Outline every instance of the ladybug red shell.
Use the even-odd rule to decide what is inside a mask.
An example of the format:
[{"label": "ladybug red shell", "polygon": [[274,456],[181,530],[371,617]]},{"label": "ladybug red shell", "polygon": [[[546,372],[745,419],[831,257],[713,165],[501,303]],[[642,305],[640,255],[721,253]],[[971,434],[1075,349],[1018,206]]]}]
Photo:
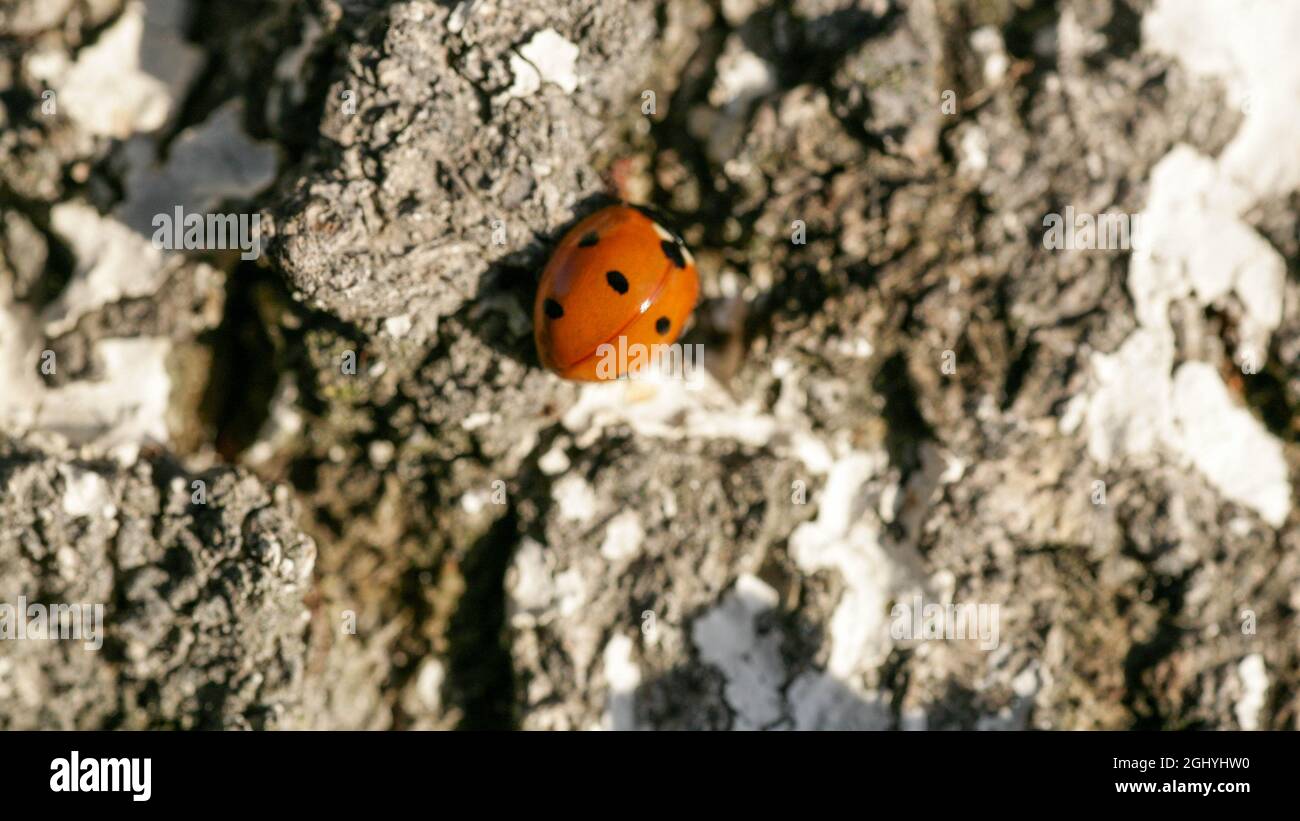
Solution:
[{"label": "ladybug red shell", "polygon": [[696,303],[699,290],[698,274],[693,258],[680,238],[643,210],[622,204],[603,208],[579,222],[560,240],[543,272],[534,307],[535,339],[540,360],[545,366],[567,379],[593,381],[624,376],[621,370],[611,372],[605,343],[619,349],[620,337],[625,337],[627,349],[634,345],[671,344],[678,338]]}]

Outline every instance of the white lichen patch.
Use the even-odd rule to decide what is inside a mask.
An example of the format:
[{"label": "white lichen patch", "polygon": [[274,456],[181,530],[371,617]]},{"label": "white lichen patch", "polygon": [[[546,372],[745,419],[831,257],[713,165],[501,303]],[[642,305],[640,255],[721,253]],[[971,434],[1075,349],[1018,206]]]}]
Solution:
[{"label": "white lichen patch", "polygon": [[106,447],[127,443],[166,442],[170,438],[166,422],[171,384],[165,361],[172,347],[168,339],[143,338],[105,339],[97,345],[96,352],[102,363],[103,380],[76,382],[43,392],[36,407],[35,427],[61,434],[71,442],[89,442]]},{"label": "white lichen patch", "polygon": [[389,317],[384,320],[382,325],[384,333],[393,338],[398,339],[405,337],[410,332],[412,325],[412,321],[410,316],[406,314]]},{"label": "white lichen patch", "polygon": [[129,2],[119,17],[93,43],[80,51],[72,62],[61,52],[34,52],[28,57],[27,71],[54,89],[61,110],[82,129],[96,136],[124,139],[137,132],[152,132],[164,126],[174,113],[202,63],[202,51],[185,41],[181,33],[183,14],[154,13],[155,8],[164,12],[174,9],[175,3],[152,3],[146,20],[146,3]]},{"label": "white lichen patch", "polygon": [[1257,730],[1259,726],[1259,717],[1265,705],[1265,699],[1269,685],[1267,671],[1263,657],[1259,654],[1252,654],[1242,659],[1237,668],[1237,674],[1241,684],[1242,694],[1234,706],[1234,711],[1241,729],[1246,730]]},{"label": "white lichen patch", "polygon": [[536,93],[541,87],[541,76],[539,71],[527,60],[518,54],[512,54],[510,58],[510,70],[514,80],[510,88],[505,92],[507,96],[516,97],[528,97]]},{"label": "white lichen patch", "polygon": [[511,612],[510,620],[513,627],[523,629],[532,627],[551,605],[555,597],[555,585],[553,563],[548,556],[544,546],[535,540],[526,538],[521,543],[515,554],[507,575],[506,586],[510,598]]},{"label": "white lichen patch", "polygon": [[576,68],[580,51],[578,47],[554,30],[549,28],[537,33],[510,58],[510,67],[515,82],[507,92],[509,96],[524,97],[533,95],[546,83],[556,85],[566,94],[571,94],[578,88],[579,80]]},{"label": "white lichen patch", "polygon": [[552,489],[552,497],[558,507],[560,519],[575,522],[588,522],[594,516],[597,504],[595,493],[590,484],[580,476],[573,474],[568,474],[556,482]]},{"label": "white lichen patch", "polygon": [[1096,387],[1088,404],[1087,416],[1089,452],[1093,459],[1104,465],[1124,456],[1147,453],[1155,448],[1169,428],[1171,413],[1169,405],[1172,382],[1171,371],[1174,353],[1172,332],[1167,329],[1139,329],[1129,336],[1113,355],[1094,354],[1092,362]]},{"label": "white lichen patch", "polygon": [[434,712],[440,710],[442,705],[442,689],[446,676],[445,664],[438,658],[430,656],[425,658],[421,664],[416,679],[414,691],[420,705],[425,711]]},{"label": "white lichen patch", "polygon": [[604,673],[608,688],[607,701],[603,727],[613,730],[636,730],[635,693],[642,680],[640,669],[635,659],[635,646],[633,640],[620,632],[611,637],[602,654]]},{"label": "white lichen patch", "polygon": [[1185,145],[1176,146],[1153,168],[1147,206],[1139,217],[1143,235],[1130,261],[1129,286],[1140,326],[1115,354],[1094,356],[1094,386],[1087,413],[1089,452],[1100,463],[1164,448],[1196,468],[1226,497],[1255,510],[1268,523],[1280,527],[1291,509],[1291,488],[1281,443],[1234,400],[1212,364],[1187,361],[1173,374],[1177,353],[1169,311],[1176,302],[1189,301],[1198,307],[1232,307],[1239,316],[1240,345],[1235,360],[1260,366],[1282,316],[1286,265],[1280,254],[1241,217],[1259,200],[1300,189],[1300,143],[1293,139],[1293,101],[1300,97],[1300,63],[1294,59],[1292,41],[1300,26],[1300,5],[1246,2],[1225,18],[1221,5],[1207,0],[1159,0],[1142,21],[1146,47],[1171,55],[1194,74],[1221,79],[1245,117],[1235,136],[1216,160]]},{"label": "white lichen patch", "polygon": [[[559,570],[553,550],[533,539],[525,538],[519,546],[507,571],[505,588],[508,596],[509,623],[515,631],[528,632],[543,624],[563,647],[572,663],[576,686],[586,688],[589,678],[599,670],[594,665],[607,639],[600,626],[583,617],[591,606],[597,577],[591,564]],[[593,555],[592,561],[598,565],[602,561]]]},{"label": "white lichen patch", "polygon": [[1282,526],[1290,509],[1290,489],[1287,466],[1281,442],[1247,411],[1234,402],[1221,378],[1211,365],[1189,361],[1179,367],[1174,377],[1172,406],[1174,425],[1172,429],[1174,443],[1199,471],[1205,475],[1225,497],[1256,510],[1265,521],[1274,526]]},{"label": "white lichen patch", "polygon": [[167,278],[169,270],[164,254],[153,247],[147,239],[115,219],[101,216],[91,205],[71,200],[51,208],[51,224],[54,230],[71,248],[77,261],[73,277],[57,300],[45,310],[45,333],[50,336],[58,336],[72,329],[81,317],[106,305],[128,298],[144,297],[155,293]]},{"label": "white lichen patch", "polygon": [[979,178],[988,169],[991,150],[987,132],[977,125],[972,124],[962,127],[959,145],[958,166],[961,173],[970,177]]},{"label": "white lichen patch", "polygon": [[973,32],[970,38],[971,47],[978,54],[982,61],[984,81],[987,86],[995,86],[1001,83],[1005,77],[1010,66],[1010,60],[1006,52],[1004,40],[999,30],[993,26],[984,26]]},{"label": "white lichen patch", "polygon": [[603,427],[627,423],[639,434],[653,438],[679,439],[688,437],[700,439],[721,438],[757,445],[768,443],[779,430],[778,420],[762,411],[755,400],[739,405],[728,398],[725,390],[704,372],[695,383],[677,378],[658,381],[626,381],[586,384],[579,399],[566,413],[562,421],[566,429],[576,434],[596,437]]},{"label": "white lichen patch", "polygon": [[1153,168],[1149,200],[1141,218],[1144,248],[1135,253],[1130,264],[1129,286],[1140,323],[1151,328],[1167,327],[1169,306],[1175,301],[1192,295],[1203,305],[1219,304],[1228,294],[1236,295],[1245,310],[1241,331],[1249,353],[1261,361],[1270,335],[1281,320],[1285,262],[1266,240],[1237,217],[1237,204],[1244,202],[1244,194],[1225,177],[1214,161],[1184,144],[1176,147]]},{"label": "white lichen patch", "polygon": [[770,727],[784,716],[784,700],[780,692],[787,676],[780,654],[780,636],[778,632],[759,633],[755,623],[757,617],[775,607],[779,599],[777,592],[756,577],[743,575],[738,578],[734,589],[713,608],[697,618],[692,626],[692,637],[702,660],[719,668],[726,679],[725,697],[735,716],[734,729],[760,729]]},{"label": "white lichen patch", "polygon": [[1235,204],[1241,207],[1270,196],[1283,195],[1300,187],[1300,141],[1294,140],[1295,104],[1300,97],[1300,63],[1295,56],[1295,39],[1300,29],[1300,4],[1252,0],[1231,4],[1230,13],[1225,13],[1225,5],[1217,0],[1158,0],[1143,18],[1143,40],[1147,48],[1174,56],[1186,69],[1197,75],[1217,78],[1226,84],[1230,101],[1242,111],[1245,119],[1216,162],[1221,174],[1241,194]]},{"label": "white lichen patch", "polygon": [[552,476],[561,474],[568,470],[571,463],[566,452],[568,441],[567,437],[559,437],[549,450],[538,459],[538,467],[544,474]]},{"label": "white lichen patch", "polygon": [[892,708],[888,700],[874,692],[862,692],[823,672],[813,671],[801,675],[790,685],[787,694],[792,710],[795,730],[887,730],[893,727]]},{"label": "white lichen patch", "polygon": [[162,338],[102,339],[94,347],[100,378],[94,381],[79,381],[51,389],[40,379],[40,369],[45,363],[59,367],[52,351],[40,349],[40,330],[27,307],[11,303],[11,295],[0,291],[0,386],[0,428],[15,434],[36,430],[56,435],[75,445],[90,445],[104,452],[115,451],[128,462],[132,460],[130,449],[146,441],[167,442],[169,437],[166,419],[172,383],[166,365],[172,347],[170,341]]},{"label": "white lichen patch", "polygon": [[11,296],[0,289],[0,384],[5,387],[0,393],[0,426],[11,429],[31,427],[35,421],[36,409],[44,389],[38,370],[42,353],[36,344],[36,334],[30,313],[21,306],[10,304]]},{"label": "white lichen patch", "polygon": [[709,102],[716,107],[732,107],[738,110],[754,100],[776,88],[776,71],[773,65],[748,48],[740,35],[732,34],[728,38],[718,64],[718,73],[714,84],[709,93]]},{"label": "white lichen patch", "polygon": [[1095,355],[1093,364],[1097,386],[1091,398],[1088,418],[1090,455],[1103,465],[1125,456],[1141,455],[1163,448],[1194,466],[1225,497],[1255,510],[1267,523],[1280,527],[1290,510],[1290,482],[1281,442],[1234,400],[1214,366],[1199,362],[1186,362],[1171,376],[1174,354],[1171,330],[1140,329],[1134,332],[1114,355]]},{"label": "white lichen patch", "polygon": [[485,490],[475,490],[464,493],[460,498],[460,506],[463,511],[472,516],[476,516],[485,509],[490,499],[490,493]]},{"label": "white lichen patch", "polygon": [[827,570],[837,571],[846,588],[832,615],[829,627],[830,653],[826,670],[840,681],[849,681],[865,669],[879,664],[888,653],[889,632],[886,619],[890,594],[903,581],[904,569],[886,553],[879,542],[879,523],[869,514],[870,502],[866,493],[866,485],[884,465],[885,456],[856,453],[837,461],[831,470],[821,495],[817,519],[797,527],[790,537],[791,556],[804,573],[812,574]]},{"label": "white lichen patch", "polygon": [[572,568],[555,575],[554,580],[555,601],[559,614],[563,617],[570,617],[579,613],[590,598],[590,591],[588,579],[578,569]]},{"label": "white lichen patch", "polygon": [[65,484],[62,505],[64,512],[71,516],[89,516],[111,518],[115,512],[115,507],[112,503],[110,488],[102,476],[94,472],[67,465],[60,465],[59,470]]},{"label": "white lichen patch", "polygon": [[607,526],[600,550],[602,556],[613,563],[622,563],[634,558],[639,554],[642,541],[645,535],[639,517],[635,511],[627,510],[615,516]]},{"label": "white lichen patch", "polygon": [[470,414],[461,421],[461,427],[467,431],[471,431],[479,429],[490,424],[494,421],[493,413],[486,411],[481,411]]}]

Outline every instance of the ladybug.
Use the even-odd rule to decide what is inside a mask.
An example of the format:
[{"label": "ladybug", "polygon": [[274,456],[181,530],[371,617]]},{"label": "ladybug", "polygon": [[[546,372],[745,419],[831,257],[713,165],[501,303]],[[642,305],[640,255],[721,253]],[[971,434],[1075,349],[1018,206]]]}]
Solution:
[{"label": "ladybug", "polygon": [[693,258],[680,236],[669,230],[648,209],[624,204],[606,206],[577,223],[559,242],[543,272],[536,297],[534,311],[535,341],[541,363],[564,378],[586,382],[623,377],[628,357],[610,357],[611,351],[628,350],[634,345],[669,345],[678,338],[696,303],[699,291],[699,276]]}]

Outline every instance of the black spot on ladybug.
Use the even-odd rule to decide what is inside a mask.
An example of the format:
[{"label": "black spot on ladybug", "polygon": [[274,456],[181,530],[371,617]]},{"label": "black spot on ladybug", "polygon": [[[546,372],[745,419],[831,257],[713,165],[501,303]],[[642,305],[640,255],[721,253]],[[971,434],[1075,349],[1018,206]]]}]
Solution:
[{"label": "black spot on ladybug", "polygon": [[677,268],[686,268],[686,263],[681,248],[677,243],[670,240],[665,240],[661,242],[661,247],[668,258]]},{"label": "black spot on ladybug", "polygon": [[586,233],[579,241],[578,245],[585,248],[595,246],[599,240],[599,236],[595,231]]},{"label": "black spot on ladybug", "polygon": [[620,271],[612,270],[607,272],[606,277],[607,281],[611,288],[621,295],[627,293],[629,289],[629,284],[625,276]]},{"label": "black spot on ladybug", "polygon": [[547,298],[544,302],[544,311],[547,317],[553,320],[557,320],[564,316],[564,312],[563,307],[558,302],[553,299]]},{"label": "black spot on ladybug", "polygon": [[656,320],[655,327],[656,331],[661,335],[667,334],[671,326],[671,323],[668,317],[661,317]]}]

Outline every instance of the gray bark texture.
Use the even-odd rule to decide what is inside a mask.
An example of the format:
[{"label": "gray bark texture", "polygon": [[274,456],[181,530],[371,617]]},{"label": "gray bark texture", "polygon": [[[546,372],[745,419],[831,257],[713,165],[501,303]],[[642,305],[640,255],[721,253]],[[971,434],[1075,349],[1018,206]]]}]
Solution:
[{"label": "gray bark texture", "polygon": [[[1294,56],[1243,43],[1239,32],[1300,31],[1300,13],[1258,8],[1229,30],[1196,4],[1151,0],[721,0],[335,0],[209,3],[175,0],[7,2],[0,30],[0,602],[102,603],[103,642],[0,640],[0,728],[751,729],[1297,728],[1300,721],[1300,272],[1300,165]],[[562,232],[614,192],[673,214],[699,265],[703,293],[685,342],[703,345],[708,372],[697,380],[577,385],[538,365],[531,319],[537,276]],[[175,208],[260,216],[260,251],[156,249],[152,219]],[[1104,246],[1110,215],[1134,216],[1132,247]],[[1065,215],[1074,246],[1052,247],[1049,215]],[[1072,214],[1104,215],[1085,236]]]}]

